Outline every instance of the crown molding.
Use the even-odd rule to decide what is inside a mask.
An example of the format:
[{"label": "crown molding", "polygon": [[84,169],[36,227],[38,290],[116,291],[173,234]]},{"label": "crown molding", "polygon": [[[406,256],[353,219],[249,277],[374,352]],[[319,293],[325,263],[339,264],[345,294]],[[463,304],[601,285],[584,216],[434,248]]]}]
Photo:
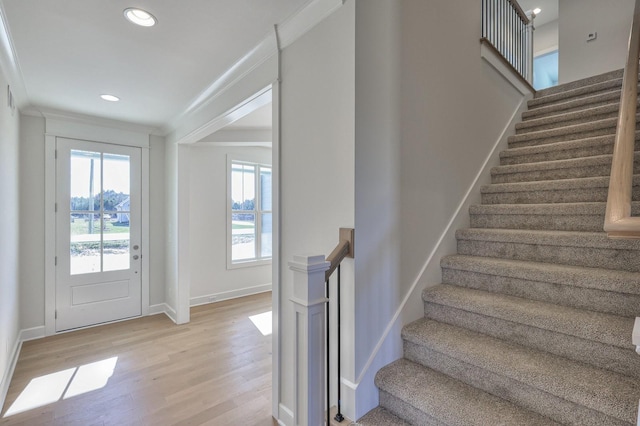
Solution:
[{"label": "crown molding", "polygon": [[20,111],[28,107],[29,101],[23,76],[15,50],[13,42],[5,16],[6,16],[2,2],[0,2],[0,67],[3,73],[8,80],[15,103]]},{"label": "crown molding", "polygon": [[237,84],[245,77],[284,48],[292,44],[323,20],[342,6],[346,0],[312,0],[281,24],[275,26],[274,32],[267,35],[252,49],[243,56],[224,73],[215,80],[199,95],[190,102],[186,109],[175,117],[168,123],[160,129],[161,135],[167,135],[177,130],[180,126],[212,103],[224,93]]}]

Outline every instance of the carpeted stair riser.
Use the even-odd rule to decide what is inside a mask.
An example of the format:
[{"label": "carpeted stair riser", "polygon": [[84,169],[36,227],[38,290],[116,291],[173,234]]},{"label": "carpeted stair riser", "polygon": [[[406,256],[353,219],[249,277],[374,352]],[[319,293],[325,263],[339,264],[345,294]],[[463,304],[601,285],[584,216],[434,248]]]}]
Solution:
[{"label": "carpeted stair riser", "polygon": [[[594,177],[592,178],[569,179],[554,181],[547,181],[512,183],[485,185],[481,187],[481,196],[482,204],[534,204],[557,203],[598,202],[606,202],[608,191],[609,177]],[[640,175],[634,175],[632,194],[633,201],[640,199]]]},{"label": "carpeted stair riser", "polygon": [[[513,425],[529,426],[556,425],[552,420],[516,406],[511,403],[479,390],[459,381],[431,369],[427,369],[418,364],[403,359],[395,362],[379,371],[375,380],[381,391],[380,404],[392,413],[400,413],[413,425],[446,425],[450,426]],[[365,417],[361,423],[367,425]],[[455,411],[450,409],[456,407]]]},{"label": "carpeted stair riser", "polygon": [[[609,118],[601,120],[540,131],[526,133],[508,137],[508,147],[513,148],[542,145],[551,143],[582,139],[592,137],[615,134],[617,122],[617,118]],[[636,130],[640,129],[640,125],[636,125]]]},{"label": "carpeted stair riser", "polygon": [[386,392],[383,387],[380,386],[379,399],[380,406],[383,407],[392,413],[400,415],[411,425],[438,426],[448,426],[447,424],[437,420],[425,412],[419,410],[412,404],[398,397],[391,393]]},{"label": "carpeted stair riser", "polygon": [[[525,164],[587,157],[612,154],[614,144],[615,134],[596,137],[565,142],[560,142],[544,145],[525,147],[504,150],[500,154],[500,165],[506,165]],[[636,132],[636,140],[635,151],[640,151],[640,132]]]},{"label": "carpeted stair riser", "polygon": [[613,425],[634,424],[638,387],[637,381],[619,374],[504,341],[489,336],[431,320],[426,319],[417,321],[403,328],[404,350],[405,358],[448,375],[461,381],[563,423],[574,425]]},{"label": "carpeted stair riser", "polygon": [[396,416],[381,406],[379,406],[369,412],[364,416],[358,420],[358,425],[363,426],[408,426],[408,423],[404,420]]},{"label": "carpeted stair riser", "polygon": [[635,272],[640,272],[640,240],[608,240],[606,233],[586,233],[555,231],[528,231],[469,229],[456,231],[458,254],[501,258],[601,268],[617,269]]},{"label": "carpeted stair riser", "polygon": [[619,103],[621,95],[621,90],[616,89],[606,92],[578,99],[556,103],[523,112],[522,117],[523,122],[540,118],[548,117],[563,113],[567,113],[614,103]]},{"label": "carpeted stair riser", "polygon": [[[537,230],[549,230],[599,232],[603,230],[604,218],[606,203],[579,203],[531,204],[527,205],[513,204],[473,205],[469,210],[472,228],[524,229]],[[632,202],[632,215],[636,216],[640,215],[640,203]]]},{"label": "carpeted stair riser", "polygon": [[551,129],[606,119],[617,118],[619,113],[619,101],[605,105],[582,109],[570,112],[564,112],[554,115],[520,122],[516,124],[516,135]]},{"label": "carpeted stair riser", "polygon": [[518,278],[500,275],[485,274],[478,272],[446,268],[442,269],[442,283],[451,284],[470,288],[546,302],[582,309],[625,316],[634,317],[639,314],[640,300],[640,295],[595,289],[585,288],[553,282],[548,282]]},{"label": "carpeted stair riser", "polygon": [[[442,257],[440,264],[444,270],[451,269],[473,272],[488,275],[496,275],[524,280],[530,282],[541,282],[553,284],[560,286],[568,286],[585,289],[591,289],[609,292],[614,292],[640,296],[640,274],[631,272],[608,269],[589,268],[534,262],[461,255],[457,254]],[[640,311],[640,304],[637,304],[634,312],[631,316],[636,316]]]},{"label": "carpeted stair riser", "polygon": [[[491,169],[492,183],[525,182],[534,181],[553,180],[570,179],[601,176],[610,176],[612,157],[611,155],[605,155],[591,157],[552,161],[543,163],[533,163],[516,165],[500,166],[495,167]],[[634,169],[634,173],[640,173],[640,152],[635,154]]]},{"label": "carpeted stair riser", "polygon": [[[547,352],[622,374],[640,377],[640,359],[630,344],[623,345],[612,336],[608,339],[602,339],[584,332],[583,328],[598,329],[606,333],[606,325],[612,322],[615,326],[624,321],[618,330],[632,331],[634,319],[594,313],[586,314],[586,311],[574,310],[565,307],[566,311],[563,316],[552,311],[549,321],[541,321],[540,318],[549,307],[544,302],[524,301],[525,307],[519,307],[517,301],[511,306],[500,299],[517,299],[510,296],[493,295],[494,299],[484,312],[478,303],[471,305],[462,305],[456,294],[467,292],[481,300],[486,299],[491,293],[445,285],[440,285],[427,290],[423,294],[425,305],[425,316],[431,319],[488,335],[527,347]],[[449,288],[456,289],[453,297],[439,295],[436,291]],[[541,307],[539,312],[533,313],[527,310],[527,306],[534,306],[537,302]],[[610,341],[616,341],[617,345],[613,345]],[[601,317],[603,322],[597,322]]]}]

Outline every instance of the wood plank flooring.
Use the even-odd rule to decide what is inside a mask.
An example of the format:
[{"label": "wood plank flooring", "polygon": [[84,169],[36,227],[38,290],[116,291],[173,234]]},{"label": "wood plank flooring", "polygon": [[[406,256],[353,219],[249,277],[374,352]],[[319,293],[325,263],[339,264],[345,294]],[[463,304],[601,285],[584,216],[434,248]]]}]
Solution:
[{"label": "wood plank flooring", "polygon": [[[217,425],[270,426],[278,424],[271,418],[271,336],[263,336],[247,317],[271,310],[271,292],[192,308],[190,323],[178,327],[163,315],[155,315],[54,336],[24,343],[0,418],[0,425],[77,425],[81,426],[170,425]],[[39,395],[51,394],[54,402],[16,414],[6,415],[16,400],[31,382],[30,392],[36,383],[59,376],[72,377],[47,384]],[[71,397],[92,366],[111,365],[115,358],[115,367],[106,381],[104,387]]]}]

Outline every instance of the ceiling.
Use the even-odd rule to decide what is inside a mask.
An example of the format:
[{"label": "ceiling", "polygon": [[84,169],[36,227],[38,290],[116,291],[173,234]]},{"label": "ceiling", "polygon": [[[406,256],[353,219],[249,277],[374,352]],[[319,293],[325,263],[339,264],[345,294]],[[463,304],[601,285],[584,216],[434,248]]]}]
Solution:
[{"label": "ceiling", "polygon": [[540,26],[558,19],[558,8],[559,0],[518,0],[518,3],[525,12],[539,7],[542,11],[535,17],[535,26]]},{"label": "ceiling", "polygon": [[[274,25],[284,22],[307,4],[309,0],[155,0],[76,0],[54,1],[32,0],[0,0],[0,5],[26,92],[25,104],[38,111],[67,112],[133,123],[160,129],[184,112],[229,68],[274,31]],[[132,6],[145,9],[158,19],[157,25],[147,28],[135,26],[124,18],[122,10]],[[105,102],[98,95],[106,93],[121,97],[120,102]]]}]

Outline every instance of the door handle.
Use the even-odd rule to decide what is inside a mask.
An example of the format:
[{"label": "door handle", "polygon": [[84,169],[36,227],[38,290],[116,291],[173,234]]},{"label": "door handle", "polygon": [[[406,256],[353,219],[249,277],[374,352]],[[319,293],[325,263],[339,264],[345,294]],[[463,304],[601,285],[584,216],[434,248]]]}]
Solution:
[{"label": "door handle", "polygon": [[139,258],[139,256],[138,255],[134,255],[133,258],[134,260],[138,260]]}]

